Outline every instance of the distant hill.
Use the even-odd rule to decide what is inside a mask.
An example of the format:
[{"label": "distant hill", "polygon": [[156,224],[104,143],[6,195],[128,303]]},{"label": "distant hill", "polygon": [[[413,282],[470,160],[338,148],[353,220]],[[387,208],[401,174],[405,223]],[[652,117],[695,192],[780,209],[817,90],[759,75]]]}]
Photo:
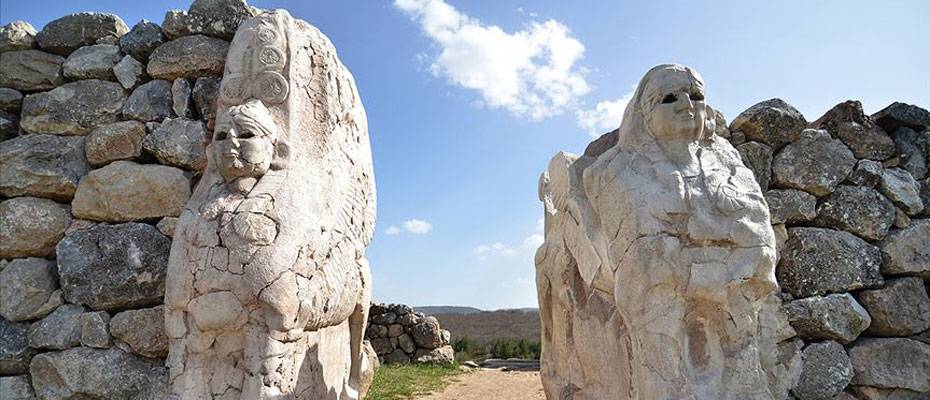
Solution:
[{"label": "distant hill", "polygon": [[473,307],[454,306],[419,306],[417,307],[413,307],[415,311],[423,313],[427,315],[444,314],[451,314],[462,315],[482,313],[482,310]]},{"label": "distant hill", "polygon": [[[534,308],[517,309],[463,313],[425,313],[435,316],[439,321],[442,328],[450,331],[453,341],[466,336],[475,342],[481,344],[486,344],[498,339],[504,339],[536,341],[540,341],[540,326],[538,310]],[[468,308],[466,307],[453,307],[457,308]],[[421,311],[421,307],[416,310]]]}]

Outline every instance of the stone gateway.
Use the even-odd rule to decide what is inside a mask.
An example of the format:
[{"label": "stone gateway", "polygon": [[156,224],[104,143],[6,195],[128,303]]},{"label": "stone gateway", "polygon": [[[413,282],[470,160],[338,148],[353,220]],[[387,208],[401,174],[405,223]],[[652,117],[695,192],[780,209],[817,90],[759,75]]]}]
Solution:
[{"label": "stone gateway", "polygon": [[679,65],[660,65],[650,70],[640,82],[617,130],[591,144],[582,156],[558,152],[540,179],[540,198],[545,208],[545,241],[536,254],[537,286],[542,325],[542,379],[548,399],[772,399],[778,382],[770,382],[766,369],[765,338],[760,332],[760,310],[777,288],[775,278],[776,242],[762,190],[732,144],[715,134],[716,112],[706,104],[702,78],[690,68]]},{"label": "stone gateway", "polygon": [[365,395],[373,374],[372,354],[363,342],[371,292],[371,276],[364,252],[372,236],[375,216],[375,193],[366,117],[352,77],[338,59],[330,41],[314,27],[278,9],[255,16],[241,24],[230,45],[218,99],[217,118],[211,142],[207,147],[207,167],[177,222],[168,267],[165,301],[170,395],[177,399],[357,399]]}]

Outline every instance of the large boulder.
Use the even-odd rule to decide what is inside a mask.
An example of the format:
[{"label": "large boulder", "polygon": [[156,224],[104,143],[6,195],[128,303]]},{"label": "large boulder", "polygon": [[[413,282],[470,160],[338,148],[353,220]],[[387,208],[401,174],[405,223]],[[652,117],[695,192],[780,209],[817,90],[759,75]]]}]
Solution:
[{"label": "large boulder", "polygon": [[101,348],[111,348],[112,342],[109,330],[110,317],[108,313],[104,311],[96,311],[94,312],[86,312],[81,315],[80,322],[80,341],[82,346]]},{"label": "large boulder", "polygon": [[207,134],[201,121],[182,118],[169,119],[164,121],[156,130],[145,137],[142,144],[144,149],[155,156],[161,163],[199,172],[206,167],[206,158],[205,145],[207,141]]},{"label": "large boulder", "polygon": [[435,317],[430,316],[424,318],[416,325],[410,328],[410,333],[418,347],[419,347],[429,350],[435,349],[442,346],[442,335],[439,323]]},{"label": "large boulder", "polygon": [[833,340],[809,344],[802,352],[803,367],[798,384],[790,391],[799,400],[827,400],[843,391],[852,379],[853,369],[849,358],[843,346]]},{"label": "large boulder", "polygon": [[170,116],[172,111],[172,106],[171,83],[164,80],[153,80],[142,85],[134,89],[132,93],[124,104],[122,112],[124,117],[146,122],[149,121],[160,121]]},{"label": "large boulder", "polygon": [[776,274],[783,290],[796,298],[833,293],[880,286],[884,282],[879,271],[882,256],[878,248],[847,232],[818,228],[797,227],[788,229],[788,239],[776,269]]},{"label": "large boulder", "polygon": [[158,165],[142,165],[129,161],[116,161],[102,168],[92,171],[80,182],[72,203],[72,212],[75,217],[97,221],[120,222],[141,220],[179,215],[191,194],[189,178],[180,170],[173,167]]},{"label": "large boulder", "polygon": [[56,54],[67,55],[80,47],[95,44],[101,39],[108,36],[118,38],[128,32],[128,28],[120,18],[114,14],[83,12],[65,16],[49,22],[36,36],[37,43],[42,49]]},{"label": "large boulder", "polygon": [[172,10],[166,13],[163,23],[165,33],[168,37],[173,38],[195,34],[202,34],[217,37],[228,40],[232,39],[240,23],[244,20],[257,14],[258,10],[250,6],[243,0],[195,0],[188,11]]},{"label": "large boulder", "polygon": [[833,340],[845,344],[852,342],[870,325],[871,319],[866,310],[848,293],[814,296],[785,303],[784,307],[790,323],[800,337],[808,341]]},{"label": "large boulder", "polygon": [[171,87],[172,99],[172,108],[175,115],[179,117],[189,118],[193,118],[194,105],[192,97],[192,92],[193,86],[190,80],[183,78],[179,78],[174,80]]},{"label": "large boulder", "polygon": [[222,75],[224,69],[226,56],[229,46],[229,42],[223,40],[201,35],[194,35],[179,38],[165,43],[160,46],[151,54],[147,68],[148,75],[158,79],[173,80],[177,78],[195,78],[203,76],[213,76]]},{"label": "large boulder", "polygon": [[445,346],[441,346],[431,350],[423,348],[417,350],[414,356],[414,362],[419,363],[446,364],[454,364],[454,351],[452,346],[446,345]]},{"label": "large boulder", "polygon": [[898,102],[895,102],[871,116],[873,120],[887,132],[894,132],[901,127],[907,127],[917,131],[926,130],[930,125],[930,112],[917,106]]},{"label": "large boulder", "polygon": [[880,186],[881,192],[893,202],[895,206],[899,207],[908,215],[914,215],[922,211],[924,207],[916,180],[905,170],[898,168],[890,168],[884,170],[881,177]]},{"label": "large boulder", "polygon": [[157,307],[135,310],[129,310],[121,312],[113,316],[110,322],[110,331],[113,337],[128,346],[131,352],[151,358],[165,358],[168,353],[168,340],[165,330],[165,311],[164,306],[155,306]]},{"label": "large boulder", "polygon": [[854,155],[840,140],[834,139],[825,131],[811,130],[805,130],[801,135],[800,139],[785,146],[775,157],[773,163],[773,175],[775,184],[784,188],[793,188],[806,191],[817,196],[823,196],[828,194],[851,173],[856,163]]},{"label": "large boulder", "polygon": [[82,347],[60,352],[43,353],[34,358],[29,370],[32,377],[35,392],[41,399],[96,399],[117,400],[122,399],[145,400],[162,400],[167,398],[167,371],[162,360],[155,360],[134,356],[114,347],[106,350]]},{"label": "large boulder", "polygon": [[0,85],[22,91],[29,92],[47,90],[52,89],[66,82],[62,73],[62,64],[66,61],[63,57],[37,50],[20,50],[0,53]]},{"label": "large boulder", "polygon": [[133,159],[140,156],[142,151],[142,142],[147,133],[143,123],[136,121],[122,121],[96,128],[85,140],[85,150],[87,161],[93,165],[103,165],[113,161]]},{"label": "large boulder", "polygon": [[56,243],[63,237],[65,231],[70,225],[72,220],[69,208],[51,200],[31,197],[17,197],[0,202],[0,259],[5,259],[23,257],[43,257],[53,255]]},{"label": "large boulder", "polygon": [[816,205],[817,201],[816,197],[804,191],[793,189],[773,189],[765,192],[764,195],[770,210],[772,224],[781,224],[788,223],[792,224],[805,222],[813,219],[817,216]]},{"label": "large boulder", "polygon": [[782,100],[775,98],[754,105],[737,116],[730,125],[730,131],[740,131],[750,140],[765,143],[777,151],[783,146],[795,140],[808,125],[808,123],[802,114],[796,109]]},{"label": "large boulder", "polygon": [[154,23],[145,20],[141,20],[127,33],[119,38],[119,45],[122,51],[137,60],[143,61],[147,61],[152,52],[166,40],[160,26]]},{"label": "large boulder", "polygon": [[900,161],[900,167],[908,171],[915,179],[919,180],[927,177],[930,170],[930,131],[916,132],[912,129],[907,127],[900,127],[891,135],[894,139]]},{"label": "large boulder", "polygon": [[917,275],[930,279],[930,220],[914,220],[909,227],[902,230],[893,232],[880,244],[883,260],[881,273],[891,275]]},{"label": "large boulder", "polygon": [[754,176],[762,191],[766,191],[769,186],[771,178],[771,170],[773,155],[772,147],[758,142],[751,141],[736,146],[736,147],[744,164],[752,171]]},{"label": "large boulder", "polygon": [[875,241],[883,239],[894,222],[895,208],[891,201],[874,189],[868,187],[841,185],[817,206],[817,216],[814,223],[818,226],[847,231],[857,235],[867,240]]},{"label": "large boulder", "polygon": [[63,304],[50,314],[41,320],[32,324],[29,331],[29,343],[30,347],[38,349],[47,349],[62,350],[78,346],[80,345],[81,333],[81,317],[85,310],[83,307],[72,304]]},{"label": "large boulder", "polygon": [[847,177],[847,181],[858,186],[873,187],[871,188],[877,187],[880,182],[883,171],[883,167],[881,163],[871,160],[859,160],[856,165],[852,173]]},{"label": "large boulder", "polygon": [[127,94],[119,83],[93,79],[89,79],[64,84],[50,91],[26,96],[23,102],[21,128],[30,133],[44,133],[66,135],[85,135],[97,127],[118,121]]},{"label": "large boulder", "polygon": [[119,46],[104,44],[99,44],[82,47],[70,54],[62,66],[63,75],[73,80],[86,79],[95,79],[114,80],[115,76],[113,70],[114,66],[120,61],[122,57]]},{"label": "large boulder", "polygon": [[0,52],[7,52],[11,51],[33,49],[36,45],[35,40],[36,30],[32,25],[24,21],[13,21],[0,27]]},{"label": "large boulder", "polygon": [[853,367],[854,375],[851,384],[891,389],[899,388],[922,392],[930,392],[930,345],[914,340],[902,338],[868,338],[859,340],[850,347],[848,353]]},{"label": "large boulder", "polygon": [[58,289],[57,268],[54,262],[39,258],[25,258],[12,260],[0,273],[0,316],[14,322],[38,319],[44,317],[62,304],[62,292]]},{"label": "large boulder", "polygon": [[886,336],[909,336],[930,329],[930,299],[921,279],[915,276],[886,280],[885,287],[871,290],[864,290],[858,293],[858,300],[868,312],[871,317],[872,321],[867,331],[869,335]]},{"label": "large boulder", "polygon": [[3,170],[0,174],[0,195],[8,197],[19,196],[32,196],[49,198],[64,201],[71,201],[80,180],[90,168],[84,154],[84,140],[80,137],[64,137],[53,135],[25,135],[9,140],[0,142],[0,164]]},{"label": "large boulder", "polygon": [[820,118],[811,123],[811,128],[827,130],[833,136],[841,140],[852,150],[858,159],[885,160],[895,155],[895,143],[870,117],[865,115],[860,102],[850,100],[837,105]]},{"label": "large boulder", "polygon": [[66,236],[58,245],[57,252],[60,282],[65,297],[70,303],[83,304],[95,310],[112,311],[160,304],[164,295],[167,262],[171,241],[151,225],[136,223],[127,223],[116,225],[97,225]]},{"label": "large boulder", "polygon": [[30,361],[38,351],[28,346],[28,339],[29,323],[15,323],[0,317],[0,375],[9,375],[22,374],[28,372]]}]

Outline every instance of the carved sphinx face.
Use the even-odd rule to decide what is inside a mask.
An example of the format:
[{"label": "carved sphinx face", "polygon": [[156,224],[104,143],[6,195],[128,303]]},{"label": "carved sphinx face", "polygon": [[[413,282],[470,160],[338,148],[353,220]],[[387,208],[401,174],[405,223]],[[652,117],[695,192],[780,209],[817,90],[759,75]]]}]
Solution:
[{"label": "carved sphinx face", "polygon": [[278,139],[277,128],[269,112],[262,102],[257,100],[251,100],[244,104],[232,107],[218,118],[213,139],[213,151],[218,170],[226,182],[231,182],[239,178],[250,177],[256,178],[265,174],[270,168],[275,156],[275,146]]},{"label": "carved sphinx face", "polygon": [[704,95],[703,84],[699,78],[689,71],[679,70],[662,70],[645,86],[641,101],[646,126],[657,140],[696,140],[702,137],[704,128],[704,123],[707,118],[707,107],[704,101]]}]

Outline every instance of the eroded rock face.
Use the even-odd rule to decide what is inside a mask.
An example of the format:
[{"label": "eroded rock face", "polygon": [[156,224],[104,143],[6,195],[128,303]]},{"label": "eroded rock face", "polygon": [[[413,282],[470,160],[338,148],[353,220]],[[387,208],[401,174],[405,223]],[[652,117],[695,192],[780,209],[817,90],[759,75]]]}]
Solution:
[{"label": "eroded rock face", "polygon": [[855,186],[841,185],[820,203],[817,208],[816,225],[849,232],[868,240],[881,240],[886,235],[894,220],[895,214],[894,204],[873,188]]},{"label": "eroded rock face", "polygon": [[[692,69],[677,65],[661,65],[650,70],[640,83],[625,112],[616,144],[580,157],[563,153],[556,154],[540,181],[540,196],[545,208],[545,242],[536,254],[538,293],[542,326],[542,382],[548,398],[689,398],[726,399],[771,398],[786,390],[792,356],[772,357],[778,339],[758,334],[780,329],[760,329],[761,309],[774,293],[775,237],[761,189],[734,147],[707,127],[716,126],[716,113],[701,100],[687,101],[703,94],[701,79]],[[780,102],[761,105],[735,119],[730,131],[742,130],[748,138],[778,148],[807,125],[803,118]],[[670,121],[692,117],[687,129]],[[737,315],[740,322],[734,325],[729,317]]]},{"label": "eroded rock face", "polygon": [[79,347],[61,352],[44,353],[35,357],[29,369],[36,394],[43,399],[71,399],[82,398],[160,400],[166,398],[167,371],[160,360],[154,360],[131,355],[117,348],[111,348],[106,350],[83,347]]},{"label": "eroded rock face", "polygon": [[907,277],[888,280],[883,288],[862,291],[856,296],[871,316],[872,322],[867,331],[870,335],[879,336],[909,336],[923,331],[930,328],[930,299],[920,277]]},{"label": "eroded rock face", "polygon": [[194,78],[222,74],[227,52],[230,44],[223,40],[200,35],[192,36],[185,36],[162,44],[151,54],[147,68],[147,73],[154,78],[168,80],[173,80],[177,78]]},{"label": "eroded rock face", "polygon": [[66,206],[47,199],[28,197],[19,197],[0,202],[0,259],[6,259],[24,257],[43,257],[53,255],[55,246],[71,223],[70,209]]},{"label": "eroded rock face", "polygon": [[818,228],[797,227],[788,229],[789,238],[783,251],[776,271],[779,283],[784,291],[795,297],[799,298],[880,286],[884,282],[879,272],[881,256],[878,248],[847,232]]},{"label": "eroded rock face", "polygon": [[133,353],[152,358],[165,358],[168,353],[168,343],[164,323],[165,311],[163,305],[151,308],[124,311],[114,315],[110,322],[110,331],[113,337],[126,344]]},{"label": "eroded rock face", "polygon": [[58,290],[57,267],[52,261],[39,258],[25,258],[12,260],[0,273],[0,316],[13,322],[32,320],[44,317],[62,304],[62,293]]},{"label": "eroded rock face", "polygon": [[0,52],[6,52],[18,50],[25,50],[35,48],[35,36],[37,32],[33,26],[27,22],[23,21],[14,21],[0,27]]},{"label": "eroded rock face", "polygon": [[50,91],[27,96],[23,102],[21,126],[26,132],[66,135],[85,135],[97,127],[118,121],[127,94],[119,83],[92,79],[63,84]]},{"label": "eroded rock face", "polygon": [[228,40],[232,39],[240,23],[245,20],[257,14],[258,10],[251,7],[243,0],[195,0],[187,12],[176,10],[169,11],[166,15],[163,23],[165,32],[169,37],[173,38],[195,34],[202,34],[217,37]]},{"label": "eroded rock face", "polygon": [[773,174],[774,182],[782,187],[798,189],[806,191],[817,196],[824,196],[833,191],[839,183],[851,173],[856,163],[853,153],[839,139],[832,139],[826,131],[806,130],[801,134],[800,139],[787,145],[775,157],[773,163]]},{"label": "eroded rock face", "polygon": [[65,82],[62,72],[62,64],[66,61],[63,57],[37,50],[21,50],[0,53],[0,85],[18,90],[29,92],[53,89]]},{"label": "eroded rock face", "polygon": [[145,122],[150,121],[160,121],[171,116],[172,106],[171,83],[164,80],[153,80],[142,85],[134,89],[132,93],[124,104],[122,112],[125,117],[134,119]]},{"label": "eroded rock face", "polygon": [[67,202],[73,197],[79,181],[90,168],[84,154],[84,140],[80,137],[67,137],[31,134],[0,142],[0,165],[3,165],[3,173],[0,173],[0,195],[11,197],[16,196],[31,196],[48,198]]},{"label": "eroded rock face", "polygon": [[103,165],[113,161],[133,159],[141,155],[143,139],[146,135],[145,125],[137,121],[122,121],[100,127],[91,132],[85,140],[85,153],[88,161],[93,165]]},{"label": "eroded rock face", "polygon": [[106,310],[111,311],[158,304],[164,294],[168,252],[171,241],[152,226],[138,223],[128,223],[116,225],[98,225],[72,233],[59,242],[57,249],[58,268],[65,299],[72,303],[85,305],[95,310]]},{"label": "eroded rock face", "polygon": [[856,157],[860,159],[883,160],[893,157],[895,153],[895,142],[868,116],[863,113],[861,102],[850,100],[837,105],[820,118],[811,123],[811,128],[827,130],[831,135],[841,140],[852,150]]},{"label": "eroded rock face", "polygon": [[871,323],[871,319],[867,311],[849,293],[843,293],[824,296],[814,296],[789,302],[785,306],[789,321],[800,337],[806,340],[832,340],[847,344],[856,339]]},{"label": "eroded rock face", "polygon": [[114,66],[120,61],[122,57],[119,46],[114,45],[99,44],[79,48],[68,56],[67,60],[62,64],[63,75],[73,80],[86,79],[95,79],[114,80],[115,76],[113,70]]},{"label": "eroded rock face", "polygon": [[891,168],[883,170],[880,183],[880,189],[883,194],[909,215],[917,214],[923,210],[923,202],[920,196],[918,184],[914,178],[905,170],[898,168]]},{"label": "eroded rock face", "polygon": [[930,277],[930,220],[919,220],[912,223],[908,228],[891,233],[881,244],[881,249],[883,258],[882,273],[893,275],[919,275],[923,277]]},{"label": "eroded rock face", "polygon": [[800,223],[812,220],[817,216],[816,205],[817,207],[817,201],[816,197],[804,191],[793,189],[773,189],[765,192],[765,198],[769,206],[771,214],[771,220],[773,224],[796,223]]},{"label": "eroded rock face", "polygon": [[127,33],[119,38],[119,43],[120,49],[125,53],[140,61],[147,61],[152,52],[165,41],[161,27],[154,23],[144,20],[138,23]]},{"label": "eroded rock face", "polygon": [[72,212],[75,217],[97,221],[118,222],[133,221],[179,215],[190,195],[190,181],[180,169],[159,165],[143,165],[128,161],[116,161],[104,167],[91,171],[80,183],[72,203]]},{"label": "eroded rock face", "polygon": [[207,141],[207,134],[201,121],[182,118],[167,119],[156,129],[145,137],[142,143],[144,149],[155,156],[161,163],[189,170],[200,171],[206,166],[206,160],[205,145]]},{"label": "eroded rock face", "polygon": [[145,80],[145,65],[135,59],[131,56],[127,55],[122,58],[113,68],[114,75],[119,83],[126,89],[131,90],[137,86]]},{"label": "eroded rock face", "polygon": [[892,389],[898,388],[921,392],[930,392],[930,345],[913,340],[901,338],[868,338],[856,342],[849,350],[849,356],[853,366],[854,374],[851,384]]},{"label": "eroded rock face", "polygon": [[65,16],[50,22],[36,35],[36,41],[43,50],[62,55],[67,55],[78,48],[84,46],[96,44],[98,40],[108,36],[118,38],[127,32],[128,28],[122,20],[115,14],[83,12]]},{"label": "eroded rock face", "polygon": [[[374,219],[374,185],[365,114],[351,76],[338,60],[331,44],[318,30],[280,10],[262,14],[243,23],[230,46],[218,101],[217,117],[203,175],[175,226],[165,297],[166,329],[169,342],[170,393],[180,398],[223,399],[257,399],[300,398],[344,400],[363,398],[372,377],[373,353],[364,350],[363,340],[372,283],[364,251],[371,238]],[[148,73],[160,79],[191,78],[223,72],[227,41],[193,34],[162,44],[150,57]],[[172,124],[189,123],[180,119],[165,122],[146,139],[146,150],[196,168],[197,162],[185,152],[174,151],[177,133],[187,145],[188,126],[178,133]],[[222,8],[236,1],[197,1],[191,10]],[[168,16],[164,25],[169,37],[174,33]],[[328,188],[323,192],[305,190],[314,185]],[[222,18],[221,9],[209,18]]]},{"label": "eroded rock face", "polygon": [[802,356],[804,367],[799,382],[792,390],[792,394],[800,400],[809,400],[830,399],[842,391],[849,383],[852,378],[853,370],[848,356],[842,345],[832,341],[825,341],[808,345],[803,351]]},{"label": "eroded rock face", "polygon": [[917,106],[896,102],[870,116],[887,132],[894,132],[901,127],[907,127],[917,131],[924,130],[930,126],[930,112]]}]

